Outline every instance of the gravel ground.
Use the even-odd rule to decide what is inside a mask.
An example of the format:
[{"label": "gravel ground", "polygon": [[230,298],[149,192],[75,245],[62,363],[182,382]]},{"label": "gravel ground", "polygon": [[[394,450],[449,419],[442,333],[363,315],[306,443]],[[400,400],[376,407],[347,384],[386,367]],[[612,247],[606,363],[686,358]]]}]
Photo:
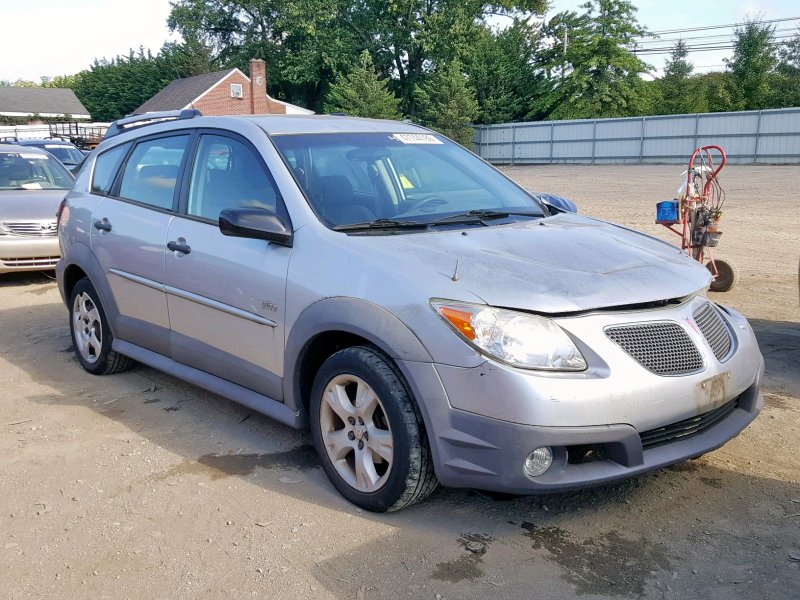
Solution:
[{"label": "gravel ground", "polygon": [[[737,264],[742,274],[737,289],[713,296],[751,317],[767,362],[765,411],[746,431],[723,448],[700,459],[613,485],[586,491],[528,498],[499,498],[461,490],[439,490],[427,502],[397,514],[373,515],[354,508],[339,497],[320,470],[307,436],[142,365],[122,375],[96,378],[81,371],[72,352],[66,313],[53,282],[44,275],[2,276],[0,285],[0,543],[0,595],[7,598],[353,598],[701,598],[796,598],[800,575],[800,519],[800,464],[795,446],[800,434],[800,331],[797,286],[800,220],[796,195],[800,185],[799,167],[731,167],[723,174],[728,196],[719,255]],[[558,192],[576,200],[582,212],[675,240],[652,223],[655,202],[672,197],[680,182],[680,167],[543,166],[507,168],[508,174],[532,189]]]}]

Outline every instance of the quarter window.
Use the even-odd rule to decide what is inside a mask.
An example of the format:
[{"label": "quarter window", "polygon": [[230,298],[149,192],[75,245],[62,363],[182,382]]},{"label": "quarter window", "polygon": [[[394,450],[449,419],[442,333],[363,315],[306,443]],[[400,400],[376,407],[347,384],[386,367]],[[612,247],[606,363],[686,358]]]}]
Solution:
[{"label": "quarter window", "polygon": [[203,135],[200,141],[190,183],[188,210],[188,214],[218,221],[220,212],[227,208],[263,208],[275,212],[280,210],[277,190],[271,177],[253,150],[236,139],[215,135]]},{"label": "quarter window", "polygon": [[122,161],[130,148],[130,144],[123,144],[101,154],[96,158],[92,179],[91,191],[96,194],[109,195],[117,172]]},{"label": "quarter window", "polygon": [[181,162],[189,139],[189,135],[183,135],[149,140],[137,144],[126,164],[119,193],[121,197],[165,209],[171,209],[173,205],[173,198]]}]

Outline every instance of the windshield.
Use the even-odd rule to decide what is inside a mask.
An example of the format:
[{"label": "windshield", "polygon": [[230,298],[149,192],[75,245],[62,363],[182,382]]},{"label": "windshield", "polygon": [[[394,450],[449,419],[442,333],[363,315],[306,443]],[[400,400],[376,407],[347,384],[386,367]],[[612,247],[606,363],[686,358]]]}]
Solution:
[{"label": "windshield", "polygon": [[31,190],[52,189],[71,189],[74,179],[64,166],[52,157],[38,152],[27,152],[22,150],[18,152],[8,152],[0,153],[0,190],[12,190],[27,189]]},{"label": "windshield", "polygon": [[355,231],[364,224],[385,231],[395,228],[410,232],[416,226],[492,225],[522,219],[544,217],[541,205],[499,172],[456,144],[437,135],[426,133],[338,133],[277,135],[271,138],[292,170],[317,215],[330,228]]},{"label": "windshield", "polygon": [[76,165],[82,160],[84,156],[82,152],[76,148],[64,145],[59,145],[49,144],[42,147],[48,152],[54,156],[65,165]]}]

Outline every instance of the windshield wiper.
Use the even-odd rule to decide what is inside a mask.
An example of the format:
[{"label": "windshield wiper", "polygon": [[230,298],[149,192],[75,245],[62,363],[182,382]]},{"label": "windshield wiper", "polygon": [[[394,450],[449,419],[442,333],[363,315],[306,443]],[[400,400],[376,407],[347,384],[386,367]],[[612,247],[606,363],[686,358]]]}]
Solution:
[{"label": "windshield wiper", "polygon": [[430,222],[411,221],[388,219],[379,219],[372,221],[338,225],[332,228],[336,231],[347,231],[370,230],[384,229],[407,228],[411,228],[424,229],[429,227]]},{"label": "windshield wiper", "polygon": [[486,220],[492,219],[507,218],[511,216],[519,216],[542,217],[542,213],[536,212],[513,210],[506,211],[498,210],[476,209],[443,217],[434,221],[434,224],[439,224],[468,222],[479,222],[483,223]]}]

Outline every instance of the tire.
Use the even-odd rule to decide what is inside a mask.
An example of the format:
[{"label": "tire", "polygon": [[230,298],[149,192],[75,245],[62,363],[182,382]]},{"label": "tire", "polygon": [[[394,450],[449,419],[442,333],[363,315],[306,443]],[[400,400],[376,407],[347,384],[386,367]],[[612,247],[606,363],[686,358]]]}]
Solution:
[{"label": "tire", "polygon": [[716,265],[717,274],[711,284],[709,290],[716,292],[726,292],[733,288],[739,280],[739,272],[735,265],[723,260],[715,260],[713,266],[711,262],[706,263],[707,269],[714,275],[714,265]]},{"label": "tire", "polygon": [[340,493],[353,504],[373,512],[397,511],[422,500],[432,493],[437,486],[427,437],[419,411],[395,365],[374,348],[355,346],[337,352],[326,360],[316,375],[312,389],[310,407],[312,438],[326,474]]},{"label": "tire", "polygon": [[82,367],[88,372],[95,375],[106,375],[120,372],[129,368],[133,361],[128,357],[115,352],[111,349],[113,338],[106,316],[98,295],[88,278],[82,278],[75,285],[70,296],[70,331],[76,355]]}]

